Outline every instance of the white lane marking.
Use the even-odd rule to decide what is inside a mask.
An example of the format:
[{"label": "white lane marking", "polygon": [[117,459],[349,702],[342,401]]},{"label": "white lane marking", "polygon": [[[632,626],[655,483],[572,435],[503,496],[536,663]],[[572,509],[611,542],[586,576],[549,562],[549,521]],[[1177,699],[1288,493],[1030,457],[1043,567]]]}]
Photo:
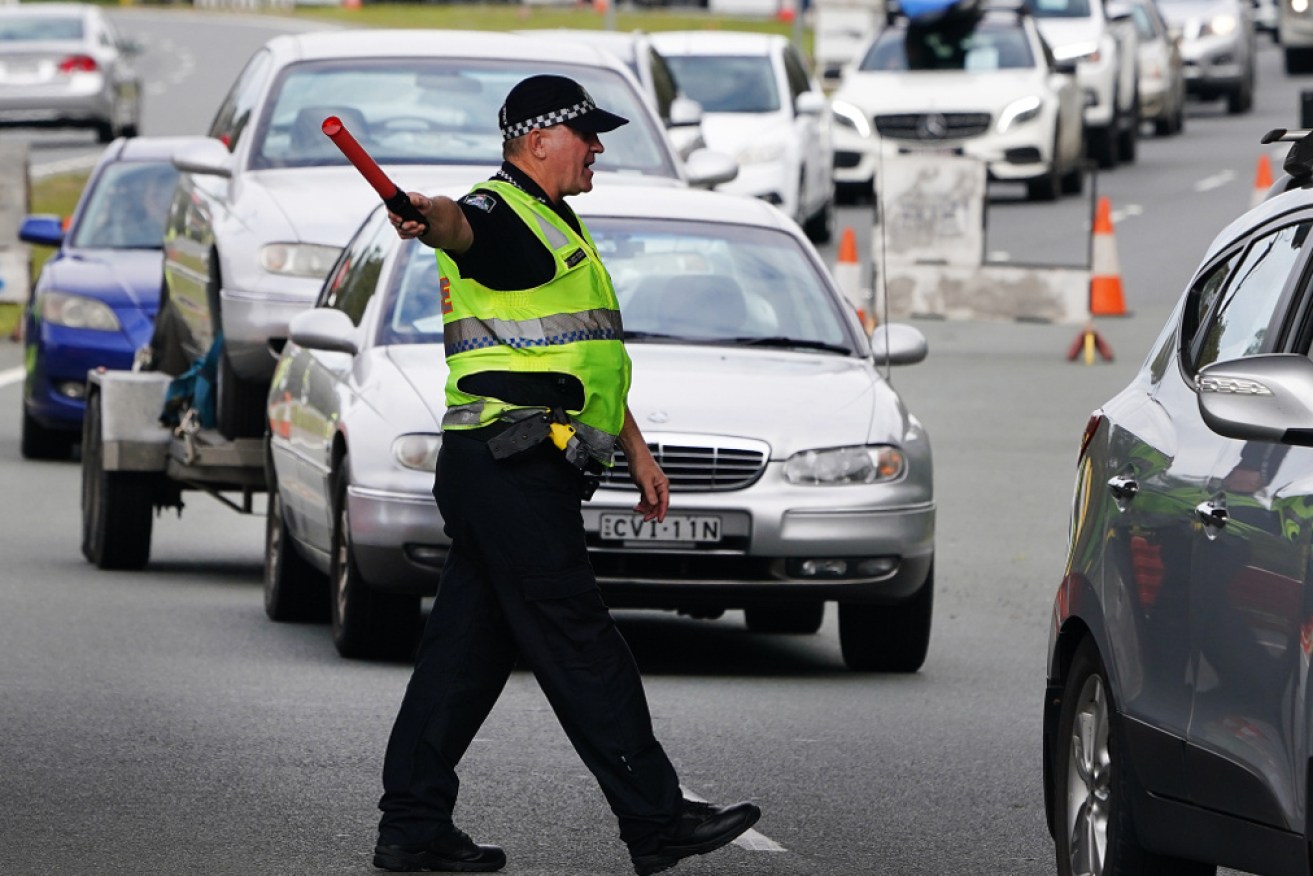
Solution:
[{"label": "white lane marking", "polygon": [[2,371],[0,371],[0,388],[20,382],[24,379],[25,369],[21,366]]},{"label": "white lane marking", "polygon": [[1111,213],[1111,219],[1114,225],[1119,224],[1123,219],[1142,215],[1144,211],[1142,206],[1137,204],[1127,204],[1120,208],[1114,209]]},{"label": "white lane marking", "polygon": [[[750,829],[733,841],[733,844],[750,851],[765,852],[787,852],[786,848],[760,833],[754,829]],[[708,802],[686,788],[681,786],[682,793],[686,799],[696,802]]]},{"label": "white lane marking", "polygon": [[1229,170],[1225,170],[1199,180],[1194,185],[1194,191],[1200,193],[1206,192],[1221,187],[1230,183],[1235,177],[1234,171]]}]

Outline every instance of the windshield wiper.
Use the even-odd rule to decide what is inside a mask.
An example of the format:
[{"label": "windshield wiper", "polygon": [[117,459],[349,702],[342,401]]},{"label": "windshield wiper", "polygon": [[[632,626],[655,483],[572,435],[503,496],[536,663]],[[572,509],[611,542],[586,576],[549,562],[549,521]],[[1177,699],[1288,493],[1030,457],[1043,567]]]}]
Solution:
[{"label": "windshield wiper", "polygon": [[784,336],[770,336],[766,337],[738,337],[727,340],[747,346],[757,346],[787,348],[802,348],[851,355],[852,351],[850,348],[821,341],[795,338]]}]

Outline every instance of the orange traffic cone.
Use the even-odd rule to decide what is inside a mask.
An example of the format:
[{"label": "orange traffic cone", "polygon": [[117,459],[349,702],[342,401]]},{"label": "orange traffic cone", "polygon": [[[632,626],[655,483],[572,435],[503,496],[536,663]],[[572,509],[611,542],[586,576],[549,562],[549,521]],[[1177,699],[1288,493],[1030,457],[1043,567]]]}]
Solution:
[{"label": "orange traffic cone", "polygon": [[1101,196],[1098,201],[1092,239],[1090,291],[1090,316],[1129,316],[1125,307],[1119,263],[1113,231],[1110,201],[1106,196]]},{"label": "orange traffic cone", "polygon": [[1261,153],[1258,158],[1253,191],[1251,201],[1251,209],[1263,201],[1273,184],[1273,177],[1270,159],[1266,153]]},{"label": "orange traffic cone", "polygon": [[848,299],[856,309],[868,332],[873,331],[874,325],[868,310],[866,298],[861,281],[861,268],[857,248],[855,233],[852,227],[848,225],[842,232],[834,273],[834,278]]}]

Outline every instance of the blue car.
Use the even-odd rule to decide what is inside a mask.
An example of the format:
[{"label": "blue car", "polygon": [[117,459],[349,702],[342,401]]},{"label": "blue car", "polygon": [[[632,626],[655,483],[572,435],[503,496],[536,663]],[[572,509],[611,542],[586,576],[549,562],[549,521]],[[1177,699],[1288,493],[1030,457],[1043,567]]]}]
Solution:
[{"label": "blue car", "polygon": [[160,294],[163,231],[178,174],[170,159],[181,138],[118,138],[107,147],[93,170],[67,227],[58,215],[26,216],[19,235],[26,243],[58,247],[37,278],[24,320],[26,378],[24,383],[21,452],[28,459],[66,458],[80,437],[87,371],[98,368],[127,370],[132,367],[135,351],[149,343]]}]

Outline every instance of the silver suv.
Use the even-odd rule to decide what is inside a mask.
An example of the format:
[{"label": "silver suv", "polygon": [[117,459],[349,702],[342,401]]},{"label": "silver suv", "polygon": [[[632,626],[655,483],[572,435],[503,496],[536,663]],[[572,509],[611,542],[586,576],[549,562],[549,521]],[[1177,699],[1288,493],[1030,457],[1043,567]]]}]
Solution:
[{"label": "silver suv", "polygon": [[1068,556],[1052,612],[1044,728],[1046,807],[1060,874],[1214,874],[1217,865],[1260,874],[1309,873],[1313,778],[1313,674],[1313,358],[1313,133],[1300,131],[1286,165],[1288,174],[1261,203],[1218,234],[1133,382],[1091,415],[1080,446]]}]

